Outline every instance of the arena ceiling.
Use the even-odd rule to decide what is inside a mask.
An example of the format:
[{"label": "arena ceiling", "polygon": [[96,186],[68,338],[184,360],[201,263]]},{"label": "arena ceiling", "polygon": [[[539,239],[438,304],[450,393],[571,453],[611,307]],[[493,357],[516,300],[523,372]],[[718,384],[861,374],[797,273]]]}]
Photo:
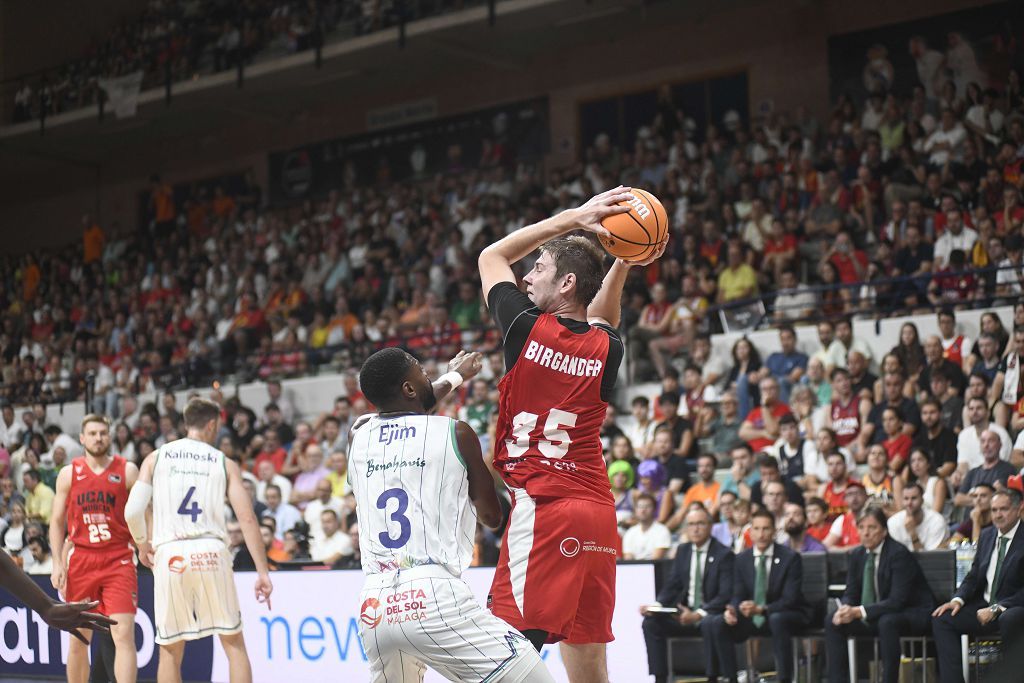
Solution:
[{"label": "arena ceiling", "polygon": [[[0,203],[22,203],[101,184],[145,178],[151,171],[189,164],[195,165],[252,154],[253,140],[281,149],[305,140],[323,115],[356,100],[400,103],[430,92],[430,83],[458,81],[462,73],[486,73],[500,82],[502,75],[533,70],[542,84],[550,65],[577,46],[607,42],[610,51],[625,48],[620,37],[640,25],[696,24],[715,14],[758,0],[616,0],[510,0],[500,4],[496,26],[489,27],[484,9],[469,23],[445,26],[444,20],[428,20],[409,27],[405,48],[397,48],[397,29],[374,34],[373,44],[332,56],[329,44],[321,69],[314,69],[310,52],[251,68],[242,88],[237,87],[233,73],[220,74],[216,86],[201,82],[176,86],[176,90],[194,89],[174,96],[168,107],[158,93],[155,101],[140,105],[137,116],[119,121],[109,114],[100,123],[95,111],[79,120],[14,134],[0,130]],[[467,79],[466,89],[479,86]]]}]

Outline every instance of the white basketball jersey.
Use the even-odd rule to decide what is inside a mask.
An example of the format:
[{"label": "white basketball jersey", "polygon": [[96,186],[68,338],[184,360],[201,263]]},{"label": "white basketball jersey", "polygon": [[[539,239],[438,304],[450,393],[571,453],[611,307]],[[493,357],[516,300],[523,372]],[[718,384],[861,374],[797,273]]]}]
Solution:
[{"label": "white basketball jersey", "polygon": [[186,438],[166,444],[158,449],[153,475],[153,547],[170,541],[197,538],[217,538],[226,542],[225,499],[227,482],[225,456],[222,452],[207,443]]},{"label": "white basketball jersey", "polygon": [[472,562],[477,515],[470,501],[468,475],[456,442],[455,422],[447,417],[406,414],[382,418],[374,416],[354,431],[350,443],[348,479],[356,498],[362,568],[368,575],[425,565],[440,565],[458,577]]}]

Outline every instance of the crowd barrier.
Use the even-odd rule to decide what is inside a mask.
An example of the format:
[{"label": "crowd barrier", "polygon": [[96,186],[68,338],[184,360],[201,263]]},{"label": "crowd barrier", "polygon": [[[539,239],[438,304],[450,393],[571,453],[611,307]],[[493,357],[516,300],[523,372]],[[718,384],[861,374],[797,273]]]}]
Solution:
[{"label": "crowd barrier", "polygon": [[[359,637],[359,595],[364,578],[361,571],[305,571],[273,573],[272,611],[255,601],[253,573],[238,573],[235,578],[241,604],[246,642],[256,683],[278,683],[289,680],[317,683],[369,681],[369,670]],[[6,675],[64,678],[69,635],[49,629],[43,620],[0,590],[0,669]],[[609,673],[612,680],[642,680],[646,678],[645,649],[638,606],[653,601],[655,594],[655,567],[650,564],[619,565],[613,627],[616,640],[608,646]],[[136,631],[141,681],[156,679],[157,649],[154,643],[152,576],[146,573],[139,576],[139,608]],[[227,658],[214,638],[188,643],[183,680],[228,683]],[[470,568],[464,576],[480,603],[484,604],[494,568]],[[568,681],[556,646],[546,646],[542,654],[556,682]],[[48,577],[35,577],[38,583],[53,594]],[[425,681],[439,683],[445,680],[431,671]]]}]

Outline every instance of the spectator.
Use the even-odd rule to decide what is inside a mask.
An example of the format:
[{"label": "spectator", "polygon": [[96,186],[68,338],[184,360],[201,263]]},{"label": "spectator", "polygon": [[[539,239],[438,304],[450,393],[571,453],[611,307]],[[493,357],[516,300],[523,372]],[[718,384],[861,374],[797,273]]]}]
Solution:
[{"label": "spectator", "polygon": [[867,470],[860,480],[864,487],[868,497],[868,504],[882,508],[889,515],[893,514],[899,507],[903,485],[903,481],[901,477],[893,475],[889,467],[888,457],[885,448],[881,445],[875,444],[868,450]]},{"label": "spectator", "polygon": [[26,516],[29,521],[37,521],[43,524],[48,524],[50,519],[53,501],[55,494],[53,490],[41,481],[40,472],[36,469],[30,469],[23,474],[24,488],[26,492],[25,499],[26,499],[25,510]]},{"label": "spectator", "polygon": [[327,478],[328,470],[323,464],[323,452],[317,444],[312,443],[306,447],[300,462],[300,473],[296,476],[289,499],[292,504],[298,507],[300,511],[304,510],[310,501],[318,497],[318,484]]},{"label": "spectator", "polygon": [[868,498],[864,486],[858,481],[850,479],[844,488],[843,493],[847,510],[835,519],[830,530],[823,543],[831,551],[840,551],[847,550],[860,544],[860,537],[857,525],[857,521],[866,505]]},{"label": "spectator", "polygon": [[848,370],[836,367],[831,373],[832,398],[830,411],[826,414],[825,423],[835,436],[835,442],[838,447],[849,447],[855,457],[866,453],[866,446],[870,438],[869,428],[870,402],[855,394]]},{"label": "spectator", "polygon": [[996,488],[1004,487],[1008,477],[1018,473],[1016,469],[1000,457],[1001,444],[999,435],[990,428],[982,431],[980,437],[980,448],[982,460],[979,465],[970,469],[964,477],[954,498],[954,505],[961,507],[966,507],[972,504],[968,492],[978,484],[983,483],[991,485]]},{"label": "spectator", "polygon": [[858,533],[864,540],[863,547],[852,550],[849,555],[846,589],[835,613],[825,620],[825,626],[829,681],[848,680],[846,639],[861,635],[878,636],[885,681],[895,681],[899,678],[900,658],[900,639],[908,634],[927,635],[931,626],[930,613],[936,601],[929,590],[920,590],[925,579],[917,560],[887,532],[885,515],[879,511],[870,509],[858,520]]},{"label": "spectator", "polygon": [[[721,484],[715,480],[715,471],[717,467],[717,461],[714,455],[706,453],[699,456],[697,460],[697,469],[698,481],[689,487],[684,498],[681,509],[688,511],[695,504],[700,504],[714,517],[718,515],[719,503],[719,496],[721,492]],[[668,525],[670,529],[677,528],[683,519],[679,519],[674,525],[670,521]]]},{"label": "spectator", "polygon": [[972,543],[976,544],[982,532],[992,525],[991,514],[991,499],[996,489],[990,484],[981,483],[974,486],[969,492],[971,503],[970,511],[966,519],[957,527],[950,540],[957,543],[966,540]]},{"label": "spectator", "polygon": [[818,540],[808,533],[808,525],[804,507],[798,502],[786,502],[783,520],[784,531],[787,537],[784,544],[791,549],[798,552],[825,552],[825,546]]},{"label": "spectator", "polygon": [[734,392],[729,391],[723,395],[717,411],[707,405],[702,409],[703,416],[699,421],[701,431],[697,434],[703,439],[702,449],[710,452],[718,457],[725,458],[735,448],[743,444],[743,440],[739,436],[739,430],[742,424],[742,418],[738,409],[738,401]]},{"label": "spectator", "polygon": [[[686,459],[690,457],[694,444],[694,438],[691,421],[679,415],[679,394],[672,392],[663,392],[659,397],[658,402],[665,419],[657,426],[656,431],[666,431],[671,435],[672,451],[675,456]],[[657,440],[657,433],[654,439]]]},{"label": "spectator", "polygon": [[934,334],[925,340],[924,347],[926,362],[919,375],[918,382],[918,388],[921,398],[931,392],[931,377],[933,373],[942,371],[949,378],[951,385],[958,394],[963,393],[966,386],[966,379],[960,366],[945,358],[940,338]]},{"label": "spectator", "polygon": [[968,402],[967,407],[969,424],[959,434],[957,440],[957,467],[963,473],[972,468],[979,466],[983,458],[983,451],[981,441],[981,437],[984,432],[989,431],[995,435],[999,441],[998,456],[1001,460],[1009,460],[1011,452],[1011,440],[1005,429],[989,420],[989,410],[987,402],[983,399],[971,398]]},{"label": "spectator", "polygon": [[923,504],[926,508],[942,514],[948,495],[948,491],[945,478],[938,474],[933,466],[931,456],[928,450],[915,446],[911,452],[909,464],[908,484],[915,483],[922,488]]},{"label": "spectator", "polygon": [[[760,511],[752,517],[752,534],[754,547],[739,554],[735,562],[733,598],[723,615],[714,620],[715,648],[719,654],[721,672],[732,680],[736,680],[735,644],[754,634],[769,635],[773,643],[774,657],[780,680],[792,681],[791,639],[796,630],[810,619],[811,611],[800,591],[801,562],[799,554],[774,542],[776,535],[774,520],[768,512]],[[766,567],[771,562],[770,576]]]},{"label": "spectator", "polygon": [[[962,669],[962,657],[959,645],[963,633],[998,632],[1004,637],[1002,655],[1005,661],[1007,655],[1006,646],[1013,642],[1021,608],[1010,602],[1013,596],[1022,589],[1021,576],[1015,572],[1008,571],[1004,575],[990,577],[989,571],[997,562],[999,566],[1013,567],[1020,559],[1020,549],[1010,544],[1020,525],[1021,496],[1016,490],[1003,490],[993,496],[991,511],[995,528],[982,533],[971,569],[957,590],[953,599],[939,607],[934,613],[933,628],[941,675],[948,677],[958,676]],[[998,561],[998,555],[1004,555],[1003,563]]]},{"label": "spectator", "polygon": [[642,493],[636,497],[634,506],[637,524],[629,529],[623,537],[623,560],[659,560],[665,557],[668,550],[671,546],[671,535],[665,525],[655,521],[656,502],[653,496],[648,493]]},{"label": "spectator", "polygon": [[27,544],[30,553],[29,557],[25,560],[23,568],[26,573],[32,575],[42,575],[44,576],[52,574],[52,558],[49,546],[46,540],[43,536],[36,536],[29,540]]},{"label": "spectator", "polygon": [[326,509],[321,512],[321,520],[322,537],[314,538],[311,549],[311,556],[314,561],[321,562],[329,566],[333,566],[344,558],[353,554],[354,549],[352,540],[348,534],[341,531],[337,513],[331,509]]},{"label": "spectator", "polygon": [[326,510],[332,510],[340,521],[344,518],[344,504],[342,499],[334,496],[330,482],[325,478],[316,483],[316,498],[308,502],[303,512],[303,518],[308,526],[311,539],[315,540],[323,536],[323,531],[321,525],[321,513]]},{"label": "spectator", "polygon": [[265,499],[267,508],[262,515],[264,519],[270,516],[275,522],[275,529],[274,536],[278,541],[282,541],[284,531],[290,530],[303,519],[298,509],[288,503],[283,502],[282,492],[279,486],[270,483],[265,489]]},{"label": "spectator", "polygon": [[903,509],[891,516],[888,521],[889,536],[913,551],[928,550],[936,550],[943,547],[948,536],[948,530],[945,520],[941,514],[925,506],[924,501],[923,490],[919,484],[915,482],[906,485],[902,492],[902,505]]},{"label": "spectator", "polygon": [[829,481],[823,484],[819,490],[818,496],[827,503],[827,520],[831,522],[848,511],[848,507],[845,496],[846,489],[852,481],[847,470],[847,462],[843,455],[837,451],[831,451],[826,456],[829,477]]},{"label": "spectator", "polygon": [[24,540],[25,526],[27,521],[26,514],[26,507],[20,502],[12,502],[8,508],[6,529],[3,531],[2,540],[2,547],[13,557],[17,558],[23,549],[24,545]]},{"label": "spectator", "polygon": [[955,313],[950,309],[942,309],[938,314],[938,325],[940,332],[940,340],[945,358],[958,365],[964,367],[970,350],[972,346],[972,339],[962,334],[957,334]]},{"label": "spectator", "polygon": [[268,487],[272,485],[278,487],[283,499],[286,495],[289,500],[291,498],[292,484],[286,477],[276,473],[270,460],[264,460],[255,466],[257,477],[257,481],[255,485],[256,498],[261,503],[266,503],[266,491]]},{"label": "spectator", "polygon": [[[657,683],[667,683],[670,674],[667,667],[668,637],[700,634],[709,644],[713,620],[710,615],[720,614],[732,596],[733,555],[728,546],[710,536],[711,514],[699,507],[689,509],[686,518],[686,526],[689,542],[679,546],[667,580],[654,604],[642,606],[640,610],[644,617],[643,628],[648,654],[649,670]],[[714,648],[705,645],[705,671],[711,677],[719,665]],[[663,606],[675,606],[679,608],[678,615],[657,614],[656,609]]]},{"label": "spectator", "polygon": [[1000,399],[996,404],[995,413],[997,422],[1002,426],[1008,426],[1016,430],[1024,429],[1024,373],[1020,372],[1021,365],[1024,361],[1024,325],[1017,325],[1014,329],[1012,347],[1001,363],[993,387],[993,393]]},{"label": "spectator", "polygon": [[767,377],[759,382],[760,400],[760,405],[749,412],[740,428],[739,433],[740,438],[744,439],[755,453],[771,446],[778,438],[780,433],[778,420],[784,415],[791,413],[790,408],[780,400],[779,384],[774,377]]},{"label": "spectator", "polygon": [[733,449],[730,454],[732,463],[729,475],[722,484],[721,489],[723,493],[730,492],[746,500],[750,500],[751,489],[760,479],[760,470],[754,467],[755,463],[752,449],[748,445],[742,444]]},{"label": "spectator", "polygon": [[631,402],[632,418],[626,422],[624,434],[631,444],[634,450],[642,459],[649,455],[657,425],[650,417],[650,402],[645,396],[635,396]]},{"label": "spectator", "polygon": [[331,483],[332,489],[332,496],[339,498],[344,496],[349,492],[347,478],[347,455],[345,451],[334,451],[329,456],[327,462],[327,467],[328,471],[326,475],[327,480]]},{"label": "spectator", "polygon": [[[795,482],[783,479],[780,473],[778,459],[767,453],[761,453],[757,458],[757,464],[760,471],[760,480],[751,487],[750,500],[752,504],[764,506],[768,508],[776,518],[781,518],[782,512],[782,505],[786,500],[799,501],[803,499],[803,492]],[[769,485],[774,483],[780,484],[785,495],[781,499],[776,501],[776,507],[769,507],[763,499],[765,492]]]},{"label": "spectator", "polygon": [[796,349],[796,334],[794,329],[788,325],[780,328],[779,332],[780,350],[769,355],[758,379],[771,375],[778,381],[780,389],[780,397],[783,403],[788,403],[791,388],[798,383],[807,370],[808,357]]},{"label": "spectator", "polygon": [[804,490],[816,490],[820,480],[826,478],[827,468],[824,462],[818,459],[818,453],[813,441],[801,437],[797,420],[794,415],[784,415],[779,421],[780,437],[773,446],[773,450],[778,460],[779,472],[785,480],[791,481]]},{"label": "spectator", "polygon": [[261,462],[268,461],[273,465],[274,471],[280,474],[285,464],[287,453],[283,447],[278,431],[273,428],[267,428],[264,433],[264,441],[262,449],[257,455],[254,462],[254,466],[258,469]]},{"label": "spectator", "polygon": [[754,406],[761,402],[758,388],[761,375],[762,365],[760,356],[756,348],[747,338],[743,337],[734,344],[732,350],[733,365],[727,377],[728,384],[735,384],[737,398],[739,399],[739,409],[741,414],[746,416]]},{"label": "spectator", "polygon": [[742,244],[735,240],[731,240],[728,245],[726,266],[718,276],[718,303],[730,303],[744,300],[756,295],[758,291],[756,272],[744,261]]}]

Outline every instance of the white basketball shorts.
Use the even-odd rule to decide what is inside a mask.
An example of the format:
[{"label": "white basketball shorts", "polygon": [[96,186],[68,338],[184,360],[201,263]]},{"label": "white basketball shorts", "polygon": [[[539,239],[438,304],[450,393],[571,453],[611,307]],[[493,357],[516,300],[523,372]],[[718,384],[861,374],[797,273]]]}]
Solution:
[{"label": "white basketball shorts", "polygon": [[233,575],[231,553],[223,542],[217,539],[202,538],[198,539],[167,542],[156,549],[153,571],[156,632],[156,643],[163,645],[180,641],[195,640],[214,634],[232,634],[242,631],[241,614]]},{"label": "white basketball shorts", "polygon": [[426,667],[430,667],[450,680],[459,682],[516,683],[524,680],[537,665],[543,666],[538,653],[522,634],[481,607],[465,582],[438,566],[427,566],[367,576],[360,598],[360,636],[371,667],[371,682],[378,683],[409,683],[421,681]]}]

